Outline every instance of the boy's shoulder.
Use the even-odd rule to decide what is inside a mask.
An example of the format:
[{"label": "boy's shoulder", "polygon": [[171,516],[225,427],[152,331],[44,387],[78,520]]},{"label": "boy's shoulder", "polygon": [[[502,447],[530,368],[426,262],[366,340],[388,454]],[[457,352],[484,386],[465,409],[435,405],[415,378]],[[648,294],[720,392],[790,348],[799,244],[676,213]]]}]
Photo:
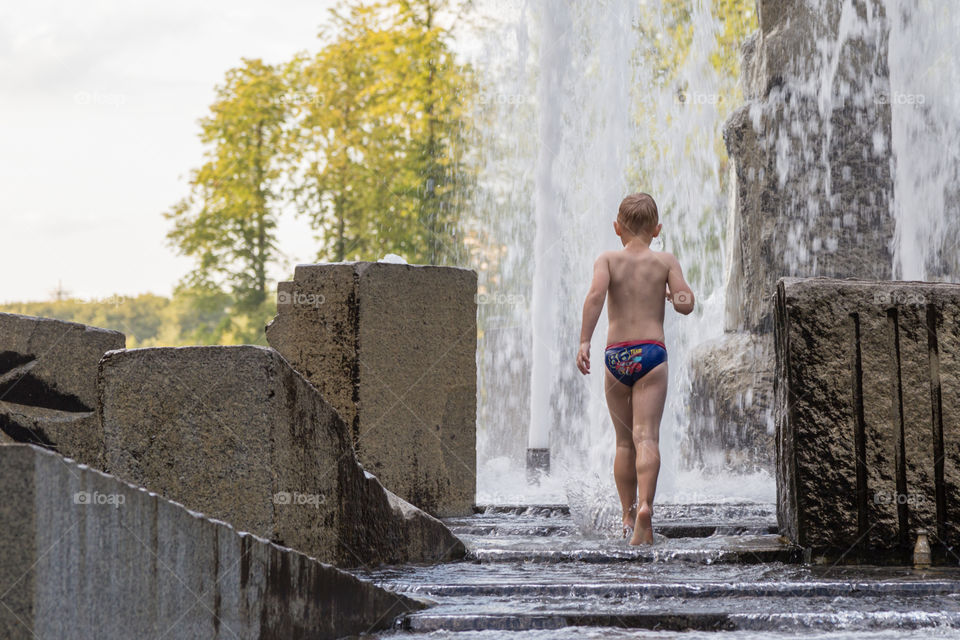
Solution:
[{"label": "boy's shoulder", "polygon": [[617,250],[605,250],[598,255],[594,263],[596,266],[608,264],[611,260],[616,258],[621,252]]},{"label": "boy's shoulder", "polygon": [[666,251],[660,251],[654,253],[666,264],[670,267],[677,266],[679,265],[679,262],[675,255],[670,252]]}]

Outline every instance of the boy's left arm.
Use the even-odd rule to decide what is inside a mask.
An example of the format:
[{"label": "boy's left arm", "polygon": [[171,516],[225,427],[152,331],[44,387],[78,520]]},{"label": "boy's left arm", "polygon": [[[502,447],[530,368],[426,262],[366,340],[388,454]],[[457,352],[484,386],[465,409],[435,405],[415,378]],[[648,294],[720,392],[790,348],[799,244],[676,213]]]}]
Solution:
[{"label": "boy's left arm", "polygon": [[602,253],[595,262],[592,282],[584,303],[582,318],[582,326],[580,338],[580,344],[577,356],[577,366],[581,373],[588,374],[590,367],[589,356],[590,342],[602,311],[610,281],[609,266],[606,255]]}]

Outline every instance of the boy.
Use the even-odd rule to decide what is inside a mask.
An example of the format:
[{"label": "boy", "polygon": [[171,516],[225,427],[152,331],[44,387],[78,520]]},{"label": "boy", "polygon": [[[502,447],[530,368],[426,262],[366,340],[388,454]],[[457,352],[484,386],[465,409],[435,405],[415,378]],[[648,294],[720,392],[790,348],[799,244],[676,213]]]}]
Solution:
[{"label": "boy", "polygon": [[671,253],[650,250],[651,240],[661,232],[656,204],[650,194],[636,193],[626,197],[620,205],[614,228],[623,245],[622,250],[604,252],[596,260],[590,289],[585,299],[577,365],[582,374],[590,372],[590,341],[608,293],[609,297],[605,384],[608,407],[616,432],[615,481],[623,512],[623,536],[631,535],[630,545],[653,544],[652,509],[660,461],[658,444],[660,423],[666,397],[668,374],[663,329],[665,299],[671,301],[676,311],[685,315],[694,309],[693,293],[684,279],[679,262]]}]

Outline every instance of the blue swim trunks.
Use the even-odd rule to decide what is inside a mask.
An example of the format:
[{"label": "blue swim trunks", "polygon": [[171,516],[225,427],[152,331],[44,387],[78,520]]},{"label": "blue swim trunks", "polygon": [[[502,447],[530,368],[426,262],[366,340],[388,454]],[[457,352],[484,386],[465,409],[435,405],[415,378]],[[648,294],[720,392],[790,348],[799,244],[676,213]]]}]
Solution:
[{"label": "blue swim trunks", "polygon": [[657,341],[644,340],[615,343],[608,345],[605,351],[605,360],[608,370],[618,381],[631,387],[648,372],[661,363],[667,361],[667,354],[664,343]]}]

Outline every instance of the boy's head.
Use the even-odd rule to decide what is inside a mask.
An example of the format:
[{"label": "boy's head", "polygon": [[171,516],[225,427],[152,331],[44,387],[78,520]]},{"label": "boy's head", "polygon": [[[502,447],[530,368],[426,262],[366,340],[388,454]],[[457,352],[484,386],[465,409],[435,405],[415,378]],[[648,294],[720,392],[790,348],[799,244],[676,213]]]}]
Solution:
[{"label": "boy's head", "polygon": [[634,236],[645,235],[651,238],[655,237],[659,234],[661,227],[656,203],[650,195],[645,193],[633,193],[624,198],[620,205],[615,226],[615,230],[622,239],[624,235]]}]

